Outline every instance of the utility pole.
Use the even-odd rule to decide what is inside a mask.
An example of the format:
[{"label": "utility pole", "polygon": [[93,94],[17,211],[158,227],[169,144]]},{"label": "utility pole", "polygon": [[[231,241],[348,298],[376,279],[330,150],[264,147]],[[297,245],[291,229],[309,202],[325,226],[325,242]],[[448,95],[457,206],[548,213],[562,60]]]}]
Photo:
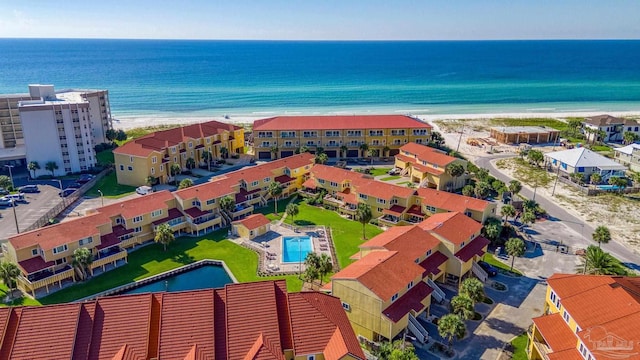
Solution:
[{"label": "utility pole", "polygon": [[460,145],[462,137],[464,130],[464,123],[463,121],[462,127],[459,138],[459,140],[457,145],[456,152],[460,151],[459,150]]},{"label": "utility pole", "polygon": [[11,186],[14,191],[15,189],[15,187],[12,174],[12,168],[15,166],[11,165],[3,165],[9,169],[9,173],[11,182]]},{"label": "utility pole", "polygon": [[558,165],[557,168],[556,177],[553,188],[552,193],[551,195],[554,196],[556,187],[558,181],[560,168],[560,165]]},{"label": "utility pole", "polygon": [[15,199],[10,199],[10,200],[12,204],[13,211],[15,224],[17,234],[21,233],[20,232],[18,223],[16,210]]}]

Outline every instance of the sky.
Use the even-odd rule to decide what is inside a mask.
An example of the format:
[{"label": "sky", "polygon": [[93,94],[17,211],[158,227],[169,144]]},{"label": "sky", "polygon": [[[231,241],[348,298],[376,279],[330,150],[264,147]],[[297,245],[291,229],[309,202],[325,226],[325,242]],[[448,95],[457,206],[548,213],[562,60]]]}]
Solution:
[{"label": "sky", "polygon": [[500,39],[640,39],[640,0],[385,0],[176,0],[112,0],[104,1],[70,0],[58,1],[42,0],[16,1],[0,0],[0,38],[126,38],[149,39],[239,39],[262,40],[477,40]]}]

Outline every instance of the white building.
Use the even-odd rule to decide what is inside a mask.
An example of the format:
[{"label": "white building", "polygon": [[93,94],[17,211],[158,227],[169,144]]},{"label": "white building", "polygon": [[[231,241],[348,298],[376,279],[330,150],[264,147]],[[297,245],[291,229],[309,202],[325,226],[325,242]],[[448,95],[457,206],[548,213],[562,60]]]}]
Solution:
[{"label": "white building", "polygon": [[594,137],[597,140],[601,140],[605,142],[619,142],[623,141],[623,134],[626,132],[631,132],[640,136],[640,125],[635,120],[618,118],[610,115],[597,115],[599,116],[586,117],[583,122],[584,129],[590,129],[594,131],[603,131],[605,135],[603,139],[595,132],[590,133],[585,130],[585,134],[588,140],[593,141]]},{"label": "white building", "polygon": [[633,143],[624,147],[614,149],[615,153],[615,157],[616,161],[628,166],[632,171],[640,172],[640,144]]},{"label": "white building", "polygon": [[[108,94],[108,90],[63,90],[55,93],[52,86],[31,85],[28,94],[12,94],[0,95],[0,164],[8,163],[20,165],[25,163],[27,153],[25,143],[26,134],[23,130],[19,103],[35,100],[41,100],[42,91],[47,91],[47,95],[57,103],[64,101],[71,103],[88,103],[88,117],[91,130],[89,134],[94,145],[100,143],[107,142],[106,131],[112,128],[112,122]],[[36,138],[32,143],[37,142]]]},{"label": "white building", "polygon": [[600,174],[603,182],[607,182],[611,176],[621,177],[625,175],[626,167],[612,160],[585,148],[574,148],[574,149],[552,152],[544,154],[545,162],[545,166],[549,167],[568,174],[579,173],[584,175],[585,179],[594,173]]},{"label": "white building", "polygon": [[27,162],[36,161],[42,168],[36,172],[36,176],[51,174],[45,168],[45,164],[52,161],[59,167],[54,174],[59,175],[87,170],[96,165],[94,146],[106,141],[105,133],[111,126],[110,115],[106,91],[85,92],[68,90],[55,93],[53,85],[29,85],[30,96],[39,100],[27,100],[19,102],[18,107],[26,149],[26,156]]}]

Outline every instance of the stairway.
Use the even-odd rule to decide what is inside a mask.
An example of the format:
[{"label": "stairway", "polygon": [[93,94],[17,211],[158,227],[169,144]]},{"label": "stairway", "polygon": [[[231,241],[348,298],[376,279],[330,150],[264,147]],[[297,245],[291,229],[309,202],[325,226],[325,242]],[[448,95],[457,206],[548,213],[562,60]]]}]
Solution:
[{"label": "stairway", "polygon": [[472,267],[471,269],[473,273],[479,280],[483,282],[483,283],[487,281],[488,277],[488,274],[475,262],[472,263]]},{"label": "stairway", "polygon": [[443,303],[446,299],[446,295],[442,289],[432,280],[431,279],[427,279],[427,284],[433,289],[432,296],[438,303]]},{"label": "stairway", "polygon": [[410,313],[409,315],[408,328],[411,333],[416,337],[416,339],[422,343],[426,343],[429,339],[429,335],[428,331],[424,328],[414,316]]}]

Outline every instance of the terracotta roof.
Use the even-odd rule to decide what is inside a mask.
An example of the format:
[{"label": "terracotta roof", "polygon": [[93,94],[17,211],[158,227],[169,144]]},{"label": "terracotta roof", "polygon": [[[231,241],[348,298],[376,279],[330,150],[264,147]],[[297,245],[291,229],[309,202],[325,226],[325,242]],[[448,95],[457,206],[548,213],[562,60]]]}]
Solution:
[{"label": "terracotta roof", "polygon": [[584,359],[576,348],[572,348],[574,349],[569,349],[558,352],[549,353],[548,355],[548,359],[551,360],[584,360]]},{"label": "terracotta roof", "polygon": [[429,188],[421,188],[417,189],[418,196],[422,199],[423,204],[432,206],[436,208],[451,211],[465,212],[465,210],[484,211],[490,204],[490,202],[483,200],[452,193],[437,190]]},{"label": "terracotta roof", "polygon": [[188,125],[172,129],[158,131],[130,141],[115,149],[114,153],[137,156],[149,156],[153,151],[161,152],[169,146],[173,146],[191,139],[195,139],[202,138],[224,133],[225,131],[232,132],[242,128],[231,124],[214,121],[208,122]]},{"label": "terracotta roof", "polygon": [[409,214],[411,214],[424,217],[425,215],[422,211],[420,206],[418,205],[412,205],[407,212]]},{"label": "terracotta roof", "polygon": [[283,116],[253,121],[253,131],[294,130],[315,130],[366,129],[402,129],[425,128],[430,129],[432,126],[419,120],[403,115],[338,115],[334,116]]},{"label": "terracotta roof", "polygon": [[196,207],[193,207],[185,210],[184,211],[187,215],[193,219],[195,219],[201,216],[207,215],[212,213],[207,211],[203,211]]},{"label": "terracotta roof", "polygon": [[436,249],[441,242],[432,235],[417,226],[407,226],[393,227],[369,240],[360,246],[362,248],[369,248],[382,247],[388,250],[396,251],[409,262],[415,262],[415,259],[421,258],[430,250]]},{"label": "terracotta roof", "polygon": [[314,179],[312,178],[310,178],[306,180],[302,185],[303,188],[315,189],[316,187],[316,183]]},{"label": "terracotta roof", "polygon": [[460,249],[459,251],[455,253],[455,256],[462,261],[466,262],[473,258],[475,255],[482,256],[485,252],[485,248],[490,244],[489,240],[481,236],[478,236],[473,240]]},{"label": "terracotta roof", "polygon": [[99,250],[100,250],[118,245],[120,242],[120,240],[115,234],[111,233],[110,234],[102,235],[100,238],[100,244],[95,247]]},{"label": "terracotta roof", "polygon": [[556,294],[562,299],[570,297],[603,285],[608,285],[616,281],[610,276],[589,275],[567,274],[561,274],[557,273],[549,277],[547,281]]},{"label": "terracotta roof", "polygon": [[93,214],[86,216],[77,218],[71,221],[67,221],[26,232],[10,237],[8,241],[17,250],[32,247],[39,244],[42,250],[46,251],[62,245],[92,236],[100,235],[97,227],[112,222],[107,218],[99,214]]},{"label": "terracotta roof", "polygon": [[421,228],[436,234],[456,245],[460,245],[463,241],[467,243],[473,239],[479,233],[482,228],[481,224],[461,213],[455,212],[449,213],[437,213],[424,220],[417,225]]},{"label": "terracotta roof", "polygon": [[[420,163],[417,161],[425,161],[429,163],[444,167],[457,159],[442,152],[437,149],[424,145],[411,142],[400,147],[400,155],[413,163]],[[404,153],[409,153],[414,156],[410,156]]]},{"label": "terracotta roof", "polygon": [[407,261],[406,257],[399,255],[397,251],[373,251],[355,262],[349,265],[334,275],[331,279],[356,279],[364,286],[378,296],[381,300],[386,301],[390,300],[393,295],[402,291],[412,281],[423,274],[424,269],[413,261]]},{"label": "terracotta roof", "polygon": [[394,205],[389,209],[385,209],[383,210],[383,214],[400,215],[406,210],[406,208],[399,205]]},{"label": "terracotta roof", "polygon": [[173,193],[176,197],[184,200],[197,199],[202,203],[208,200],[221,198],[225,196],[232,196],[237,190],[239,183],[234,179],[224,177],[213,179],[209,182],[202,184],[193,186],[183,189],[178,190]]},{"label": "terracotta roof", "polygon": [[32,258],[18,262],[18,266],[22,269],[23,273],[27,275],[33,273],[55,266],[55,262],[51,261],[47,262],[40,256],[37,256]]},{"label": "terracotta roof", "polygon": [[281,175],[274,178],[274,181],[279,182],[277,183],[285,184],[295,180],[295,178],[293,178],[285,174],[283,175]]},{"label": "terracotta roof", "polygon": [[167,211],[167,216],[161,219],[152,222],[154,226],[155,225],[159,225],[167,222],[177,218],[184,217],[184,215],[181,211],[176,208],[172,208]]},{"label": "terracotta roof", "polygon": [[400,320],[411,311],[418,312],[422,311],[426,306],[421,302],[434,290],[422,280],[419,283],[415,285],[406,293],[388,307],[381,312],[393,322],[397,322]]},{"label": "terracotta roof", "polygon": [[431,255],[421,262],[420,264],[425,270],[425,275],[432,274],[437,275],[442,271],[438,268],[447,261],[448,257],[444,254],[439,251],[437,251]]},{"label": "terracotta roof", "polygon": [[565,350],[572,348],[576,348],[577,344],[577,338],[559,313],[554,313],[556,314],[546,315],[532,319],[536,326],[540,331],[548,346],[555,352]]},{"label": "terracotta roof", "polygon": [[235,224],[241,224],[249,230],[253,230],[270,223],[270,220],[260,213],[256,213],[248,216],[240,220],[234,221]]},{"label": "terracotta roof", "polygon": [[119,202],[96,209],[96,211],[109,217],[120,216],[126,219],[131,219],[139,215],[149,214],[153,211],[163,209],[165,212],[169,209],[167,204],[170,200],[174,200],[173,196],[169,191],[163,190],[128,200]]}]

